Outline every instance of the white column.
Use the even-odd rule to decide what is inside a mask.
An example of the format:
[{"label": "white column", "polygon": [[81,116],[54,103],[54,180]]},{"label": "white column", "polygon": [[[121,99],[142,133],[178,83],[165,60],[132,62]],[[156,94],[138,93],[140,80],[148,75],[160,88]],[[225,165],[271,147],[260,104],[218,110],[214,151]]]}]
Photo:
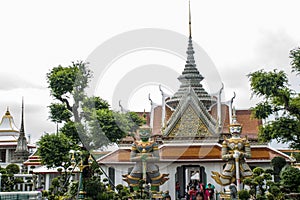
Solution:
[{"label": "white column", "polygon": [[50,182],[50,174],[46,174],[45,177],[45,190],[49,190]]},{"label": "white column", "polygon": [[6,155],[5,162],[8,163],[12,160],[9,158],[9,153],[10,155],[9,149],[6,149]]},{"label": "white column", "polygon": [[171,164],[166,167],[160,167],[160,169],[164,169],[159,172],[162,174],[169,174],[169,180],[163,184],[160,188],[161,191],[166,192],[164,191],[168,190],[171,197],[171,199],[177,199],[175,198],[176,194],[175,187],[176,179],[175,181],[176,167],[178,167],[173,164]]}]

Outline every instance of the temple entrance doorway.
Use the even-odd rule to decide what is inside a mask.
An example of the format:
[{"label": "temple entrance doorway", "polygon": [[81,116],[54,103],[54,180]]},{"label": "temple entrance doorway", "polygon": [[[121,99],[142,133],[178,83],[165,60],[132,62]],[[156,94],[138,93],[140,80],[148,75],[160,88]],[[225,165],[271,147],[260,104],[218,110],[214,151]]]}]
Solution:
[{"label": "temple entrance doorway", "polygon": [[[205,186],[207,183],[207,176],[204,167],[199,165],[184,165],[177,167],[175,178],[176,184],[180,185],[179,186],[179,190],[177,191],[176,191],[176,195],[179,194],[179,198],[180,198],[184,197],[186,193],[191,186],[191,184],[198,183],[203,183]],[[175,197],[178,198],[178,196]],[[176,190],[176,186],[175,189]]]}]

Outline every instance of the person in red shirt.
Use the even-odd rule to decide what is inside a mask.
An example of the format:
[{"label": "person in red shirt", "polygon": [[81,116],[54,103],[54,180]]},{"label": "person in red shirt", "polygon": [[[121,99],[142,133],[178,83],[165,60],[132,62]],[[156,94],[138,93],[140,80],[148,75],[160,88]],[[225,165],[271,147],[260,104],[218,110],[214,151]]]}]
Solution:
[{"label": "person in red shirt", "polygon": [[195,189],[195,186],[192,186],[190,191],[189,189],[188,195],[189,193],[190,200],[195,200],[196,199],[196,195],[198,191]]},{"label": "person in red shirt", "polygon": [[214,195],[214,186],[210,183],[206,186],[205,190],[204,199],[207,200],[212,200]]}]

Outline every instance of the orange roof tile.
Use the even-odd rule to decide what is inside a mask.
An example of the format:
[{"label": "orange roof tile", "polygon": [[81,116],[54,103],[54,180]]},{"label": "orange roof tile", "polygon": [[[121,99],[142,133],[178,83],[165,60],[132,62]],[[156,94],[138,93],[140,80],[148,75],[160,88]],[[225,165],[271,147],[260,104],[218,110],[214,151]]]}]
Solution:
[{"label": "orange roof tile", "polygon": [[[218,160],[221,161],[221,145],[217,144],[191,145],[176,145],[162,145],[160,149],[159,148],[161,161],[192,161],[199,160],[214,161]],[[252,146],[251,151],[252,156],[251,159],[246,159],[250,162],[253,161],[270,160],[276,156],[281,156],[288,160],[289,158],[288,156],[274,149],[270,148],[266,146]],[[112,153],[99,159],[98,158],[98,162],[103,164],[108,163],[115,163],[130,162],[130,149],[118,149]]]},{"label": "orange roof tile", "polygon": [[[251,110],[236,110],[237,121],[242,125],[242,137],[247,136],[252,139],[257,139],[258,135],[258,128],[261,124],[262,126],[262,120],[255,119],[251,117]],[[223,133],[229,133],[229,132],[228,128],[230,123],[229,116],[229,107],[226,105],[222,105],[222,116],[226,115],[225,116],[225,117],[226,118],[222,117],[223,127]],[[212,116],[216,119],[217,119],[217,105],[213,106],[210,112]]]}]

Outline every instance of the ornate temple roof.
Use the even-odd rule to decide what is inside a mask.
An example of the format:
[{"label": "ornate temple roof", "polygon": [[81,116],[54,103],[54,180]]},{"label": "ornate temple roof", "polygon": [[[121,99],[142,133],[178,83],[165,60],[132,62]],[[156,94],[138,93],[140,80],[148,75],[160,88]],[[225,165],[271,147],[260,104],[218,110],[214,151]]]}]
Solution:
[{"label": "ornate temple roof", "polygon": [[[10,147],[16,148],[18,145],[19,142],[20,144],[24,143],[26,144],[25,150],[26,149],[31,149],[36,148],[36,146],[27,144],[27,142],[28,141],[24,142],[26,140],[24,130],[24,126],[24,122],[21,122],[23,125],[21,123],[21,130],[18,129],[14,122],[13,116],[11,114],[8,108],[7,109],[7,110],[2,118],[0,125],[0,144],[1,148]],[[21,135],[20,132],[22,132],[23,136],[22,138],[21,136],[21,142],[19,136]]]},{"label": "ornate temple roof", "polygon": [[197,95],[199,99],[205,106],[208,109],[215,101],[205,90],[200,82],[205,78],[201,75],[196,66],[194,56],[194,52],[192,43],[192,39],[190,36],[189,41],[187,53],[187,60],[185,66],[185,67],[182,73],[178,78],[178,79],[181,83],[180,87],[176,93],[168,100],[166,102],[168,105],[174,109],[176,109],[177,106],[180,100],[184,95],[186,92],[190,87],[194,90]]},{"label": "ornate temple roof", "polygon": [[19,131],[14,122],[13,118],[10,113],[8,107],[7,110],[5,114],[2,118],[0,125],[0,136],[14,136],[18,137],[19,135]]},{"label": "ornate temple roof", "polygon": [[184,95],[186,92],[190,87],[194,90],[197,95],[199,99],[204,105],[207,109],[212,105],[215,101],[205,90],[200,82],[204,79],[204,78],[197,69],[194,57],[194,51],[192,39],[191,28],[191,17],[190,6],[189,9],[189,34],[188,47],[186,52],[187,54],[187,58],[186,62],[185,67],[182,73],[178,78],[178,79],[181,83],[180,87],[178,90],[170,99],[166,101],[167,104],[174,109],[176,108],[180,100]]}]

